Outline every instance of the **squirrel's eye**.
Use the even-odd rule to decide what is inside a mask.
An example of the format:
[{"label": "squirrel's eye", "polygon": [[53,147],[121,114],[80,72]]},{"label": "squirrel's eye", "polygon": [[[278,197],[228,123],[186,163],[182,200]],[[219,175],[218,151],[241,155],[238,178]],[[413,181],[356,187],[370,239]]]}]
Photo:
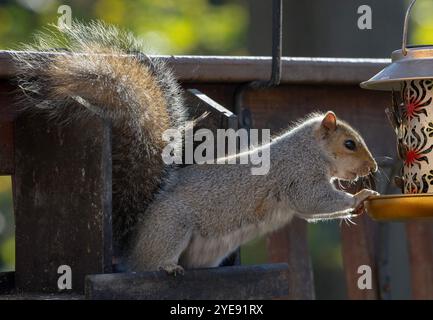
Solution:
[{"label": "squirrel's eye", "polygon": [[344,140],[344,145],[347,149],[352,150],[352,151],[356,149],[356,145],[354,141],[352,140],[346,140],[345,142]]}]

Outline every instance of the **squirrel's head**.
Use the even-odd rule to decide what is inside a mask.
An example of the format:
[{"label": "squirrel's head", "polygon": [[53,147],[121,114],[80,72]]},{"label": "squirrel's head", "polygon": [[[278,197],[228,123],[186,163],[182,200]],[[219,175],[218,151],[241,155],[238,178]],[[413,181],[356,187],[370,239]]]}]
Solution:
[{"label": "squirrel's head", "polygon": [[342,180],[354,180],[360,177],[368,175],[370,173],[377,171],[377,164],[359,133],[354,130],[351,126],[341,120],[337,120],[336,115],[329,110],[323,117],[318,130],[318,138],[325,151],[328,152],[331,160],[331,175]]}]

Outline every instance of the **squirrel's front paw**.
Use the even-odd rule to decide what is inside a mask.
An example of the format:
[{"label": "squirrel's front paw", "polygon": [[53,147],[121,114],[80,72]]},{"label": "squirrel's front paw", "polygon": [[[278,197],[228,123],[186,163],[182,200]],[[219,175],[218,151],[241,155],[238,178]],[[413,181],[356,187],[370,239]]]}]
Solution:
[{"label": "squirrel's front paw", "polygon": [[363,206],[363,202],[369,197],[371,196],[375,196],[380,195],[378,192],[368,189],[363,189],[354,195],[355,202],[353,208],[354,208],[354,212],[358,212],[362,207]]},{"label": "squirrel's front paw", "polygon": [[182,266],[175,264],[167,264],[162,266],[161,265],[158,269],[158,270],[162,270],[168,273],[169,274],[173,274],[175,277],[177,274],[184,275],[184,270]]}]

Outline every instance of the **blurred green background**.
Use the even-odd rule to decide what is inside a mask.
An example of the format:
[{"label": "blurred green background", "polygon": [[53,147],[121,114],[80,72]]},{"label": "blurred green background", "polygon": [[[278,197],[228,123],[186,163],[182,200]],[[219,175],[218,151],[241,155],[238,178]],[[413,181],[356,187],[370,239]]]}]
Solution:
[{"label": "blurred green background", "polygon": [[132,31],[150,45],[149,49],[157,53],[170,54],[246,54],[245,40],[248,17],[246,7],[240,2],[193,0],[184,1],[166,0],[136,0],[132,1],[104,0],[91,1],[85,0],[66,1],[50,0],[20,0],[18,1],[0,1],[0,47],[5,48],[16,47],[17,43],[29,41],[34,30],[51,23],[56,23],[59,16],[57,12],[59,6],[65,4],[71,7],[73,17],[86,20],[91,19],[100,19],[108,23],[121,26]]},{"label": "blurred green background", "polygon": [[[19,49],[19,44],[30,41],[34,31],[50,23],[57,23],[59,5],[66,4],[72,8],[72,17],[83,20],[100,19],[129,29],[149,44],[149,52],[161,54],[226,55],[269,55],[271,51],[271,1],[240,0],[236,1],[212,0],[142,0],[127,1],[109,0],[90,1],[86,0],[63,1],[52,0],[0,0],[0,49]],[[403,16],[407,1],[401,0],[377,0],[367,1],[343,0],[304,1],[286,0],[284,12],[284,56],[387,57],[400,46],[401,31]],[[338,221],[309,225],[309,237],[313,263],[317,298],[345,298],[345,292]],[[0,177],[0,271],[14,269],[14,229],[10,177]],[[415,7],[411,24],[411,39],[416,43],[433,43],[433,1],[419,1]],[[245,246],[242,256],[243,263],[257,263],[266,261],[265,245],[261,238]],[[373,10],[373,30],[367,32],[358,30],[356,26],[356,8],[363,4],[370,4]]]}]

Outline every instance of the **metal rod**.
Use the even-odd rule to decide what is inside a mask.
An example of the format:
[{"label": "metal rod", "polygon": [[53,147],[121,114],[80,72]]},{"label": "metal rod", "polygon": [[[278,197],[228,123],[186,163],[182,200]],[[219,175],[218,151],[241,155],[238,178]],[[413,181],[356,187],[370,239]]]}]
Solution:
[{"label": "metal rod", "polygon": [[268,84],[270,86],[275,86],[280,85],[282,64],[281,60],[282,52],[282,23],[283,19],[282,8],[282,0],[273,0],[273,32],[272,39],[273,43],[272,50],[272,69],[271,78]]},{"label": "metal rod", "polygon": [[272,29],[272,57],[271,78],[266,81],[257,80],[259,81],[254,81],[249,84],[249,87],[256,89],[263,88],[271,87],[279,85],[281,80],[281,74],[282,64],[281,60],[282,54],[282,20],[283,22],[282,0],[273,0],[273,6]]},{"label": "metal rod", "polygon": [[282,33],[283,11],[283,7],[282,0],[273,0],[272,34],[272,59],[271,76],[269,80],[258,80],[243,84],[236,89],[234,101],[235,113],[239,116],[240,126],[249,129],[251,125],[250,111],[246,110],[243,110],[242,105],[243,94],[246,89],[257,89],[273,87],[279,85],[281,80],[282,60],[281,61],[282,53]]}]

